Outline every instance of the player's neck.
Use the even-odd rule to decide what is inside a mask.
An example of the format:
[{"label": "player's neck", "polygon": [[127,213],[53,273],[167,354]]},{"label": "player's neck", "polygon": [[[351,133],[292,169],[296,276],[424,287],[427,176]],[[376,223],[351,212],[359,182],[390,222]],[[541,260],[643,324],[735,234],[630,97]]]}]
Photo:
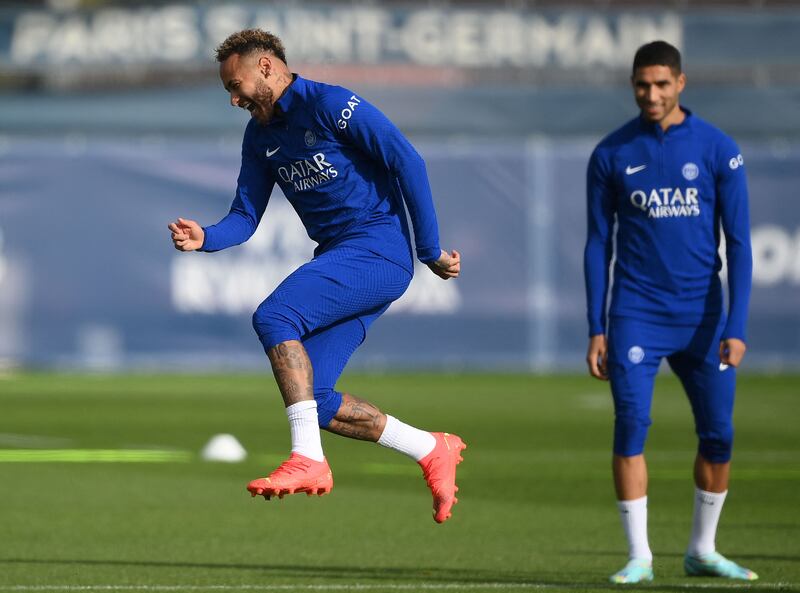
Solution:
[{"label": "player's neck", "polygon": [[274,95],[275,95],[277,101],[284,95],[286,91],[293,82],[295,77],[288,70],[285,72],[281,72],[276,75]]},{"label": "player's neck", "polygon": [[681,109],[679,104],[676,104],[675,108],[660,121],[659,124],[663,132],[667,132],[668,128],[674,125],[680,125],[686,118],[685,112]]}]

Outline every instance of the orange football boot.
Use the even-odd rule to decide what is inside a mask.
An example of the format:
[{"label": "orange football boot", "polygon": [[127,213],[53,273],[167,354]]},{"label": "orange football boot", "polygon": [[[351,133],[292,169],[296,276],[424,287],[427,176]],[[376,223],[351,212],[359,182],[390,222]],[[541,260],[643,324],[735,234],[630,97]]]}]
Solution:
[{"label": "orange football boot", "polygon": [[298,453],[292,452],[289,459],[285,461],[267,477],[255,479],[247,485],[247,489],[253,497],[261,494],[267,501],[274,495],[282,499],[284,495],[305,492],[309,496],[316,494],[321,496],[330,492],[333,486],[332,473],[326,459],[320,462],[311,459]]},{"label": "orange football boot", "polygon": [[436,444],[432,452],[418,462],[422,468],[425,480],[433,495],[433,518],[438,523],[442,523],[451,517],[451,507],[459,501],[455,495],[459,488],[455,485],[456,467],[463,459],[461,451],[466,449],[466,445],[459,436],[447,433],[435,432],[431,433],[436,438]]}]

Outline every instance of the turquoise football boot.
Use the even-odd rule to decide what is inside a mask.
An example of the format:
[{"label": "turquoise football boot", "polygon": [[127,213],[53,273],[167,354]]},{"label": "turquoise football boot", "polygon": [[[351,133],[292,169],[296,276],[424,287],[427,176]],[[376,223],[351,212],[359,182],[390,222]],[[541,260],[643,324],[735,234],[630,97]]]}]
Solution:
[{"label": "turquoise football boot", "polygon": [[609,579],[611,583],[620,584],[633,584],[653,580],[652,561],[643,559],[631,559],[624,568],[612,575]]},{"label": "turquoise football boot", "polygon": [[751,570],[740,566],[717,552],[714,552],[697,557],[686,554],[684,560],[684,568],[687,575],[694,576],[710,576],[749,581],[754,581],[758,579],[758,575]]}]

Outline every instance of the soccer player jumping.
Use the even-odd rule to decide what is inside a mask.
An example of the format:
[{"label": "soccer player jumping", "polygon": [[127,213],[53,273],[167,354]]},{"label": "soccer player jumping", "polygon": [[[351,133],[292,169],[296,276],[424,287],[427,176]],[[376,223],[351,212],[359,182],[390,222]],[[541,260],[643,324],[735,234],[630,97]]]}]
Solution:
[{"label": "soccer player jumping", "polygon": [[176,250],[215,252],[247,241],[258,225],[277,182],[317,246],[312,260],[294,271],[262,302],[253,316],[253,326],[267,354],[286,407],[292,441],[291,456],[268,476],[251,481],[247,487],[253,496],[278,497],[293,493],[326,494],[333,486],[331,471],[322,449],[319,427],[350,438],[372,441],[415,458],[433,495],[434,520],[440,524],[449,518],[456,500],[456,467],[466,446],[456,434],[422,431],[385,414],[369,402],[335,390],[336,383],[353,351],[364,341],[368,327],[407,289],[413,274],[413,257],[405,206],[413,223],[417,257],[442,279],[457,278],[460,272],[460,253],[440,250],[437,222],[424,161],[395,126],[365,99],[346,89],[304,79],[289,70],[281,40],[266,31],[251,29],[231,34],[216,50],[221,80],[233,106],[248,110],[252,116],[243,135],[242,160],[236,194],[229,213],[215,225],[202,227],[195,221],[179,218],[169,225]]},{"label": "soccer player jumping", "polygon": [[[647,537],[647,472],[643,451],[649,425],[654,379],[664,356],[682,383],[693,411],[699,444],[694,467],[695,492],[692,530],[683,565],[687,574],[755,580],[757,575],[720,555],[715,548],[716,528],[727,492],[733,436],[732,418],[736,369],[745,354],[745,329],[752,271],[747,190],[743,157],[734,141],[678,103],[686,82],[678,49],[661,40],[641,46],[634,57],[631,81],[640,115],[609,135],[594,149],[587,172],[588,230],[584,259],[590,337],[587,358],[590,374],[610,382],[615,408],[613,473],[620,514],[629,546],[629,563],[610,578],[613,583],[634,583],[653,580],[652,556]],[[725,235],[729,293],[728,315],[724,310],[719,270],[720,223]],[[617,225],[613,286],[606,325],[606,305],[615,218]]]}]

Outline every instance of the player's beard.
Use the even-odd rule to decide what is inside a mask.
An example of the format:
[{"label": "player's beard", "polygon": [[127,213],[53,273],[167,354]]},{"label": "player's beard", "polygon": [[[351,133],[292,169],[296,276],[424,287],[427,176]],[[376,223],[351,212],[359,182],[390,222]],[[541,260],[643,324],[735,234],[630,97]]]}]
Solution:
[{"label": "player's beard", "polygon": [[638,103],[644,118],[652,123],[659,123],[664,120],[672,114],[678,106],[678,95],[670,97],[662,98],[659,102],[652,104],[645,100]]},{"label": "player's beard", "polygon": [[255,91],[253,94],[252,101],[256,106],[251,115],[261,124],[267,124],[272,118],[275,106],[274,101],[274,93],[262,79],[257,79],[255,87]]}]

